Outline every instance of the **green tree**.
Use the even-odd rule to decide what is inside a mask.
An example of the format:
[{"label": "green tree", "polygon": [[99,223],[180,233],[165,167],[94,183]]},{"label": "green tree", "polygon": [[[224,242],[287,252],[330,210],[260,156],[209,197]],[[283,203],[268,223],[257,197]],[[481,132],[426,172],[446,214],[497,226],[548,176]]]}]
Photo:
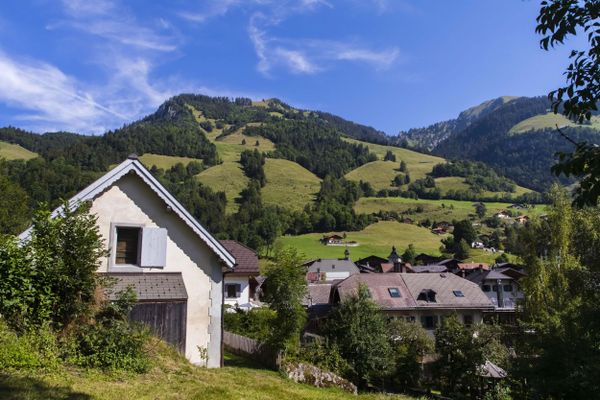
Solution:
[{"label": "green tree", "polygon": [[406,173],[407,171],[407,165],[405,161],[401,159],[399,167],[399,171],[402,172]]},{"label": "green tree", "polygon": [[387,333],[385,320],[381,314],[379,308],[370,298],[368,287],[360,285],[356,296],[346,300],[334,308],[327,323],[326,334],[328,340],[336,344],[342,356],[350,366],[349,378],[363,388],[379,383],[387,373],[392,361],[392,356]]},{"label": "green tree", "polygon": [[411,243],[405,250],[401,257],[404,262],[409,262],[407,263],[413,264],[415,263],[415,259],[417,254],[414,245]]},{"label": "green tree", "polygon": [[5,234],[16,234],[25,229],[30,216],[28,205],[29,199],[25,191],[16,184],[12,182],[5,176],[1,172],[2,166],[0,163],[0,235]]},{"label": "green tree", "polygon": [[302,304],[302,300],[307,290],[304,268],[302,266],[302,257],[295,248],[284,248],[277,251],[274,256],[274,261],[267,266],[263,272],[267,283],[267,289],[265,293],[265,301],[269,304],[269,308],[275,312],[268,341],[273,346],[286,352],[294,352],[298,348],[300,340],[300,333],[306,318],[306,313]]},{"label": "green tree", "polygon": [[466,239],[461,239],[455,247],[455,250],[454,257],[459,260],[465,260],[469,258],[470,254],[470,245],[464,240]]},{"label": "green tree", "polygon": [[459,243],[463,239],[469,244],[477,239],[477,233],[474,228],[472,223],[468,220],[462,220],[454,223],[454,228],[452,233],[455,243]]},{"label": "green tree", "polygon": [[[600,99],[600,31],[597,26],[600,15],[600,3],[596,0],[543,0],[537,20],[536,33],[543,35],[539,43],[545,51],[565,42],[571,37],[577,35],[578,31],[584,33],[588,44],[588,50],[572,50],[569,57],[571,61],[565,73],[567,84],[549,93],[554,112],[558,113],[561,109],[563,114],[574,121],[581,123],[590,120],[593,112],[598,110]],[[575,145],[575,151],[571,153],[559,153],[559,163],[551,169],[557,175],[563,174],[580,177],[580,184],[576,191],[576,202],[581,205],[587,204],[596,205],[600,196],[600,165],[597,161],[600,157],[600,148],[586,142],[577,143],[560,131],[559,132]]]},{"label": "green tree", "polygon": [[476,212],[477,216],[481,219],[484,218],[487,212],[487,208],[484,203],[477,203],[477,204],[475,207]]},{"label": "green tree", "polygon": [[407,322],[403,319],[397,319],[392,321],[388,325],[388,334],[392,351],[394,363],[393,371],[391,374],[392,383],[399,389],[404,390],[411,388],[420,386],[421,372],[421,365],[420,363],[425,355],[433,353],[434,349],[434,341],[423,328],[419,324]]},{"label": "green tree", "polygon": [[390,150],[388,150],[385,155],[384,157],[384,161],[396,161],[396,157],[394,153]]}]

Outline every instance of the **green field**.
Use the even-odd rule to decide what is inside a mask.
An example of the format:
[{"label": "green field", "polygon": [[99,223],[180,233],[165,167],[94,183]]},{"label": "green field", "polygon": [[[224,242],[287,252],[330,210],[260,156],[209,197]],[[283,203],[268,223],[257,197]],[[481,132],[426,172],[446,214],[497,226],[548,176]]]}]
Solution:
[{"label": "green field", "polygon": [[[442,177],[440,178],[435,178],[436,186],[440,188],[442,195],[446,193],[450,190],[470,190],[470,185],[466,183],[464,178],[460,177]],[[511,196],[519,196],[523,194],[532,192],[532,190],[518,185],[517,184],[514,192],[498,192],[484,191],[480,194],[485,197],[502,196],[508,195]]]},{"label": "green field", "polygon": [[515,134],[524,133],[533,130],[540,130],[548,128],[555,128],[558,124],[558,127],[589,127],[600,131],[600,117],[596,116],[593,116],[589,124],[576,124],[561,114],[555,114],[549,111],[547,114],[534,116],[518,123],[510,129],[509,134]]},{"label": "green field", "polygon": [[401,160],[405,161],[412,181],[423,178],[431,171],[434,165],[445,162],[443,158],[427,155],[403,148],[373,144],[360,141],[348,138],[343,138],[346,142],[357,144],[362,144],[368,147],[370,151],[378,156],[379,160],[383,160],[385,155],[388,150],[393,152],[396,157],[396,162],[388,162],[378,161],[366,164],[346,174],[347,179],[356,181],[360,180],[372,182],[373,187],[377,189],[390,188],[392,179],[400,172],[397,171]]},{"label": "green field", "polygon": [[38,156],[37,154],[28,150],[24,148],[19,145],[0,141],[0,158],[3,158],[7,160],[19,160],[17,159],[28,160],[34,158]]},{"label": "green field", "polygon": [[151,353],[161,353],[157,356],[153,356],[155,365],[152,370],[144,374],[113,373],[96,370],[87,370],[63,367],[54,371],[0,371],[0,399],[7,400],[104,400],[124,399],[147,400],[275,400],[283,399],[292,400],[344,400],[348,399],[363,400],[409,400],[404,396],[390,396],[386,394],[363,394],[356,396],[337,389],[321,389],[287,380],[278,372],[266,370],[254,363],[240,357],[225,354],[225,367],[220,369],[209,369],[193,366],[173,351],[166,352],[161,345],[158,350],[152,348]]},{"label": "green field", "polygon": [[139,159],[147,168],[151,168],[154,165],[159,168],[167,170],[179,163],[182,163],[184,166],[193,161],[203,162],[201,159],[192,158],[188,157],[170,156],[154,154],[150,153],[147,153],[139,157]]},{"label": "green field", "polygon": [[262,198],[264,203],[270,205],[275,205],[293,210],[302,210],[306,204],[313,201],[320,188],[320,179],[315,175],[298,164],[284,159],[267,159],[264,168],[267,181],[266,185],[262,190]]},{"label": "green field", "polygon": [[[394,211],[403,214],[415,220],[448,221],[455,219],[459,220],[468,218],[471,214],[475,214],[475,202],[469,201],[412,199],[396,197],[379,198],[372,197],[359,199],[354,208],[357,213],[362,213],[371,214],[380,211]],[[497,212],[508,209],[511,203],[490,202],[486,202],[487,215],[490,216]],[[544,213],[545,205],[537,205],[532,208],[517,211],[523,214],[528,215],[538,215]],[[421,208],[423,212],[417,212],[417,206]]]},{"label": "green field", "polygon": [[214,166],[203,171],[195,177],[202,183],[206,185],[215,191],[220,191],[225,192],[227,201],[226,212],[233,213],[238,210],[238,205],[235,200],[243,189],[247,187],[249,180],[245,175],[239,163],[235,162],[225,162],[221,164]]},{"label": "green field", "polygon": [[[356,260],[373,254],[384,257],[388,256],[393,245],[402,251],[412,243],[416,248],[418,252],[425,252],[431,254],[440,254],[441,236],[431,233],[429,229],[420,227],[415,225],[405,224],[393,221],[382,221],[371,225],[358,232],[346,232],[348,241],[356,241],[360,245],[356,247],[349,247],[351,259]],[[343,258],[345,247],[341,246],[326,246],[321,244],[319,240],[325,234],[319,233],[313,233],[296,236],[283,236],[278,241],[281,245],[294,247],[304,254],[306,259],[327,258]],[[340,234],[343,232],[334,232]]]}]

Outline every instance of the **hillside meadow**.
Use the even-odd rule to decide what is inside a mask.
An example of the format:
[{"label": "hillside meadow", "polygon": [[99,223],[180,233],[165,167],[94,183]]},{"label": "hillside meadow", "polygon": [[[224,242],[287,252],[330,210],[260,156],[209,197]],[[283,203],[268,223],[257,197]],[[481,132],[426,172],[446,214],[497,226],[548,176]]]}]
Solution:
[{"label": "hillside meadow", "polygon": [[343,400],[347,399],[366,400],[410,400],[410,397],[379,394],[362,394],[355,396],[336,389],[321,389],[306,385],[295,383],[283,377],[280,373],[264,369],[260,366],[242,358],[228,354],[225,355],[225,368],[213,369],[200,368],[192,365],[174,350],[162,343],[157,343],[151,350],[154,367],[148,372],[143,374],[123,373],[114,373],[93,369],[87,370],[63,366],[48,370],[22,370],[0,371],[0,398],[4,400],[108,400],[121,399],[154,400],[275,400],[283,399],[292,400]]},{"label": "hillside meadow", "polygon": [[[429,229],[409,224],[405,224],[394,221],[382,221],[367,226],[364,230],[356,232],[346,232],[346,241],[355,241],[360,244],[355,247],[349,247],[351,259],[356,260],[373,254],[384,257],[388,256],[393,245],[402,251],[410,244],[414,244],[417,251],[432,254],[440,254],[441,238],[446,237],[431,233]],[[321,244],[320,240],[324,235],[336,233],[341,235],[345,232],[329,232],[331,233],[313,233],[295,236],[284,236],[277,240],[281,246],[290,246],[299,250],[307,259],[326,258],[343,258],[345,246],[326,246]]]},{"label": "hillside meadow", "polygon": [[17,160],[21,159],[24,160],[28,160],[39,156],[35,153],[26,149],[19,145],[0,141],[0,158],[3,158],[7,160]]}]

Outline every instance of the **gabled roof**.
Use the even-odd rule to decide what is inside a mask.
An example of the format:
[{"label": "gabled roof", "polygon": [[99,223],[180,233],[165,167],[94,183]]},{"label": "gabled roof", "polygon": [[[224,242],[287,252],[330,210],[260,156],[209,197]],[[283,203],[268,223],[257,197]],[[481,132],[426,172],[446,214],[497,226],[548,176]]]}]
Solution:
[{"label": "gabled roof", "polygon": [[[175,214],[179,216],[218,257],[228,268],[232,268],[235,264],[235,258],[211,235],[206,230],[150,173],[135,156],[130,156],[129,158],[111,170],[77,194],[69,200],[69,206],[75,207],[82,202],[93,200],[127,174],[134,173],[144,181],[172,210]],[[18,236],[22,240],[27,240],[31,234],[31,227]],[[62,206],[53,211],[51,215],[53,218],[61,214],[63,209]]]},{"label": "gabled roof", "polygon": [[258,257],[255,251],[248,247],[234,240],[221,240],[220,243],[236,258],[236,264],[233,272],[236,273],[259,274],[259,266]]},{"label": "gabled roof", "polygon": [[[493,305],[490,300],[481,290],[478,285],[474,283],[450,273],[390,273],[386,274],[363,274],[351,276],[336,285],[335,289],[341,301],[356,295],[360,282],[368,286],[372,300],[384,310],[405,310],[430,308],[445,309],[492,309]],[[419,295],[423,292],[435,292],[435,301],[419,300]],[[390,288],[397,288],[401,297],[392,297],[389,291]]]},{"label": "gabled roof", "polygon": [[311,263],[313,264],[308,265],[308,272],[328,272],[348,272],[352,274],[358,274],[360,271],[354,262],[350,260],[346,259],[319,259]]}]

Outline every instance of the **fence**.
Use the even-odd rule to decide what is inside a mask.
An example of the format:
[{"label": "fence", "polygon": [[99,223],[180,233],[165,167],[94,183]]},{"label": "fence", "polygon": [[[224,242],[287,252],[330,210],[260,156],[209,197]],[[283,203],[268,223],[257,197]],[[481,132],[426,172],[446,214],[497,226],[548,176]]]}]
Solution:
[{"label": "fence", "polygon": [[282,353],[274,349],[253,339],[240,335],[226,331],[223,332],[223,343],[226,348],[233,353],[243,356],[250,356],[255,360],[268,367],[273,369],[278,370],[281,364]]}]

